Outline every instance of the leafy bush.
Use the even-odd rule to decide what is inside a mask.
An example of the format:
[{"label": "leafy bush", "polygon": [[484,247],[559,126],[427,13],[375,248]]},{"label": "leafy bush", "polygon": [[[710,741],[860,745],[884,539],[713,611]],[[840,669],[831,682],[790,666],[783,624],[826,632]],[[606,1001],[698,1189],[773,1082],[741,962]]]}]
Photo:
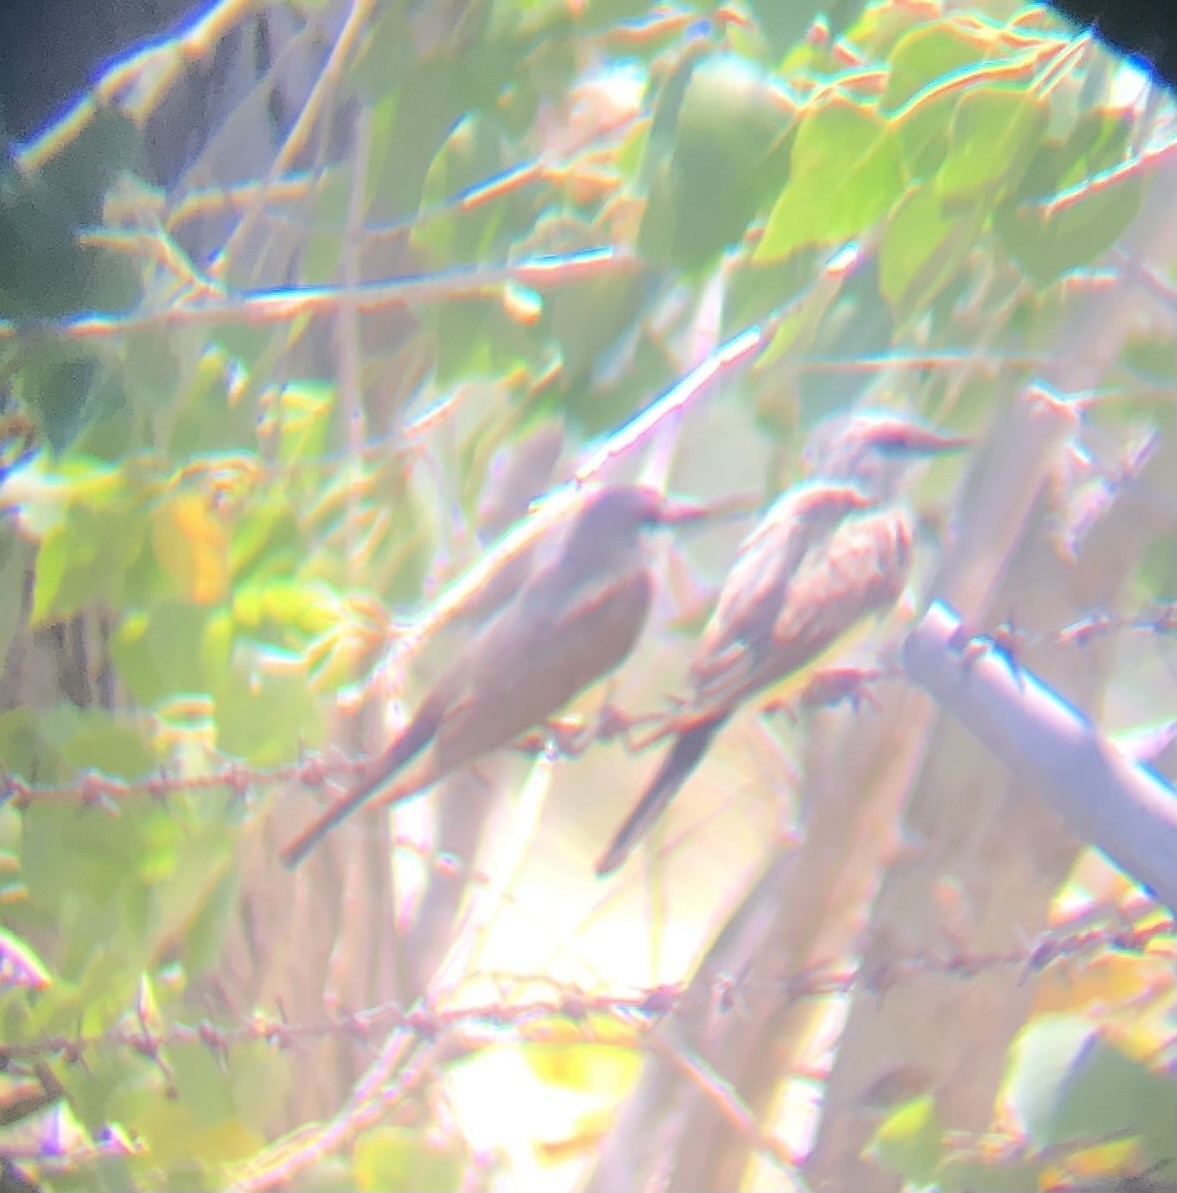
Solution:
[{"label": "leafy bush", "polygon": [[[913,605],[937,594],[989,631],[1012,612],[1020,659],[1110,731],[1136,727],[1175,705],[1171,599],[1176,582],[1174,101],[1135,93],[1114,59],[1039,6],[836,5],[829,20],[800,5],[682,6],[513,0],[335,5],[293,0],[246,17],[225,2],[184,35],[111,69],[71,118],[13,158],[0,181],[0,423],[4,430],[0,733],[3,932],[0,936],[0,1152],[7,1167],[50,1189],[626,1187],[848,1187],[1032,1188],[1149,1167],[1172,1154],[1173,926],[1002,764],[885,668]],[[850,659],[877,679],[858,707],[800,707],[795,721],[744,716],[725,731],[648,852],[608,885],[593,880],[590,861],[648,773],[649,759],[612,740],[559,760],[541,749],[486,761],[395,816],[365,812],[297,874],[279,868],[275,852],[389,735],[388,720],[460,646],[484,591],[460,580],[535,498],[577,475],[631,477],[757,508],[800,475],[803,440],[823,416],[858,402],[906,410],[978,442],[970,462],[938,462],[912,497],[922,516],[911,602],[854,644]],[[654,624],[608,699],[638,714],[681,688],[693,642],[745,527],[729,519],[666,547]],[[1135,733],[1128,746],[1162,773],[1172,760],[1171,732]],[[571,710],[593,724],[598,694]]]}]

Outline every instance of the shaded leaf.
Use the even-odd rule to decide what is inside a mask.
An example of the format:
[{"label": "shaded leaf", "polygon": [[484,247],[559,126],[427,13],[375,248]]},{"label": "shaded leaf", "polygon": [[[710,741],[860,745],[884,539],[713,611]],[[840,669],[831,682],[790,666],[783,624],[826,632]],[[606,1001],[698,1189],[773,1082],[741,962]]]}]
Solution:
[{"label": "shaded leaf", "polygon": [[208,611],[190,603],[171,600],[153,606],[150,610],[124,618],[111,643],[111,656],[118,669],[120,677],[136,700],[150,707],[177,693],[198,693],[206,688],[206,679],[201,662],[201,642],[208,619]]},{"label": "shaded leaf", "polygon": [[1007,1078],[1007,1095],[1034,1146],[1043,1149],[1073,1142],[1148,1131],[1151,1144],[1157,1143],[1149,1126],[1152,1121],[1168,1123],[1167,1139],[1171,1145],[1171,1124],[1177,1112],[1177,1086],[1168,1078],[1129,1056],[1100,1026],[1078,1017],[1053,1015],[1034,1020],[1020,1035],[1014,1046],[1012,1066]]},{"label": "shaded leaf", "polygon": [[746,60],[730,55],[717,55],[700,60],[691,71],[677,115],[672,149],[653,166],[648,204],[638,233],[638,251],[652,264],[693,272],[712,264],[719,254],[742,238],[754,216],[778,189],[786,174],[790,113],[765,76]]},{"label": "shaded leaf", "polygon": [[[1066,140],[1045,142],[1030,162],[1021,185],[996,208],[993,226],[1002,245],[1040,287],[1063,274],[1097,260],[1123,233],[1138,213],[1142,191],[1142,180],[1135,171],[1107,174],[1124,161],[1129,133],[1125,124],[1101,113],[1089,113],[1080,118]],[[1083,183],[1104,173],[1106,180],[1102,185],[1082,187]],[[1070,196],[1064,203],[1057,200],[1070,190]]]},{"label": "shaded leaf", "polygon": [[959,274],[973,250],[980,226],[986,217],[984,207],[978,206],[965,213],[953,215],[946,212],[934,186],[926,183],[910,190],[888,217],[879,250],[879,285],[896,318],[905,318],[926,309]]}]

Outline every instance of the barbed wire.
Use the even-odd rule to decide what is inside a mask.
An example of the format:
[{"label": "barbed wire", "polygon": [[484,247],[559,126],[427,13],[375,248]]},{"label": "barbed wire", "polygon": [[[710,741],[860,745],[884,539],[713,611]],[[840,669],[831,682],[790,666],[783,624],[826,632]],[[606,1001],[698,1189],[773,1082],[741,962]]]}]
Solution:
[{"label": "barbed wire", "polygon": [[[39,784],[10,773],[0,775],[0,808],[9,803],[21,810],[37,802],[71,801],[118,817],[120,803],[143,794],[162,803],[174,795],[225,788],[237,801],[268,788],[295,784],[309,791],[322,790],[329,781],[362,776],[369,759],[333,749],[326,751],[307,751],[295,762],[261,769],[231,760],[203,774],[172,774],[164,770],[136,779],[116,777],[91,769],[69,783]],[[977,653],[995,649],[1016,663],[1030,648],[1082,648],[1117,634],[1148,633],[1164,636],[1177,635],[1177,603],[1177,599],[1157,602],[1134,612],[1120,614],[1106,609],[1095,610],[1057,630],[1033,631],[1016,625],[1012,616],[990,633],[975,631],[968,648]],[[572,757],[590,745],[620,737],[633,749],[640,751],[674,731],[681,721],[682,712],[634,716],[608,706],[593,725],[574,719],[558,720],[518,740],[514,748],[523,753]],[[762,711],[783,711],[795,721],[799,711],[847,703],[857,712],[863,704],[879,705],[872,688],[902,677],[898,664],[880,660],[872,664],[828,667],[815,672],[803,689],[790,702],[766,702]],[[649,736],[635,744],[629,731],[649,722],[658,726]]]},{"label": "barbed wire", "polygon": [[[390,1000],[355,1012],[333,1012],[316,1021],[292,1023],[282,1015],[258,1011],[236,1022],[210,1019],[161,1025],[143,997],[124,1013],[117,1025],[99,1033],[55,1034],[0,1046],[0,1066],[11,1073],[40,1060],[61,1059],[68,1064],[84,1063],[86,1053],[107,1046],[139,1054],[171,1078],[163,1054],[168,1047],[183,1043],[202,1043],[221,1061],[233,1047],[260,1041],[284,1051],[334,1035],[370,1043],[393,1031],[405,1031],[426,1042],[447,1036],[465,1052],[502,1042],[504,1030],[514,1029],[523,1040],[540,1041],[566,1038],[571,1024],[585,1041],[643,1032],[676,1009],[688,990],[685,982],[635,989],[630,993],[603,992],[543,975],[481,972],[467,978],[491,983],[501,994],[496,1000],[464,1003],[458,998],[462,987],[418,1000],[407,1007]],[[984,974],[1016,972],[1019,986],[1057,965],[1087,963],[1109,952],[1132,956],[1166,955],[1177,942],[1177,922],[1169,917],[1127,925],[1116,921],[1075,930],[1049,930],[1019,949],[975,953],[958,946],[939,953],[925,952],[856,964],[819,964],[781,980],[758,979],[752,970],[739,975],[716,973],[710,979],[711,1003],[716,1014],[739,1013],[743,998],[751,991],[775,991],[784,1002],[843,996],[862,991],[881,998],[900,985],[931,975],[966,981]],[[1091,915],[1119,921],[1124,913],[1117,907],[1105,907]]]},{"label": "barbed wire", "polygon": [[1003,652],[1016,655],[1032,647],[1084,647],[1095,641],[1126,632],[1149,632],[1164,636],[1177,633],[1177,599],[1157,602],[1134,613],[1120,614],[1107,610],[1094,610],[1059,630],[1035,631],[1017,626],[1012,615],[990,635],[978,635]]},{"label": "barbed wire", "polygon": [[[440,1067],[503,1043],[505,1034],[530,1043],[630,1043],[668,1055],[747,1135],[761,1153],[790,1165],[796,1162],[781,1142],[758,1128],[750,1110],[723,1079],[693,1053],[680,1053],[652,1030],[687,998],[688,982],[638,988],[627,994],[605,993],[543,975],[480,973],[469,977],[493,984],[499,995],[494,1001],[460,1003],[461,985],[403,1007],[391,1000],[353,1013],[333,1012],[316,1021],[291,1023],[279,1007],[277,1015],[258,1011],[232,1022],[212,1019],[165,1024],[146,984],[115,1026],[100,1032],[50,1035],[0,1046],[0,1068],[8,1078],[41,1085],[29,1114],[42,1112],[61,1099],[62,1087],[48,1066],[53,1061],[85,1066],[95,1052],[108,1047],[137,1055],[160,1073],[166,1097],[180,1096],[166,1052],[177,1045],[196,1043],[207,1048],[218,1065],[226,1068],[233,1048],[261,1042],[283,1052],[334,1036],[368,1046],[381,1061],[382,1082],[342,1114],[331,1137],[350,1138],[374,1116],[383,1117]],[[709,978],[713,1015],[741,1014],[742,999],[753,990],[772,990],[785,1002],[842,996],[861,990],[880,998],[899,985],[933,975],[967,981],[984,974],[1016,971],[1019,985],[1058,965],[1088,964],[1107,954],[1171,957],[1177,940],[1177,922],[1155,916],[1137,895],[1135,909],[1115,903],[1088,908],[1082,922],[1047,931],[1017,950],[972,953],[956,946],[943,953],[920,952],[867,964],[815,965],[782,981],[758,979],[750,969],[737,975],[717,973]],[[7,1157],[16,1161],[85,1164],[102,1155],[128,1155],[143,1150],[139,1141],[111,1125],[70,1144],[32,1141]],[[234,1188],[266,1188],[330,1148],[324,1138],[295,1134],[243,1169]],[[1152,1188],[1127,1182],[1123,1188]],[[1135,923],[1123,922],[1135,910]]]}]

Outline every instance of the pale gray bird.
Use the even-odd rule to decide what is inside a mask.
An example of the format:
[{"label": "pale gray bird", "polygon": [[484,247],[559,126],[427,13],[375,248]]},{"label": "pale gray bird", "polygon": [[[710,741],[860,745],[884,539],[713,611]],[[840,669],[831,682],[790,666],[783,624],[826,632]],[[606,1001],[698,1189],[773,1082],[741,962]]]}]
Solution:
[{"label": "pale gray bird", "polygon": [[[529,577],[517,595],[483,626],[425,698],[416,714],[355,787],[281,850],[286,865],[296,866],[334,827],[371,798],[379,795],[384,803],[399,802],[426,789],[452,771],[504,746],[554,715],[583,689],[616,669],[630,653],[645,625],[654,586],[641,533],[648,528],[700,519],[707,511],[694,503],[677,502],[646,486],[615,486],[591,493],[576,513],[558,554]],[[401,774],[402,769],[429,747],[413,770]]]},{"label": "pale gray bird", "polygon": [[914,532],[909,512],[890,502],[913,461],[964,445],[966,441],[943,436],[921,425],[893,414],[871,413],[836,417],[814,430],[805,457],[814,477],[785,491],[742,545],[701,640],[691,672],[692,694],[682,715],[694,722],[678,735],[647,788],[598,861],[596,874],[606,876],[620,867],[686,781],[718,731],[747,698],[805,670],[834,649],[865,616],[888,609],[901,595],[910,572]]}]

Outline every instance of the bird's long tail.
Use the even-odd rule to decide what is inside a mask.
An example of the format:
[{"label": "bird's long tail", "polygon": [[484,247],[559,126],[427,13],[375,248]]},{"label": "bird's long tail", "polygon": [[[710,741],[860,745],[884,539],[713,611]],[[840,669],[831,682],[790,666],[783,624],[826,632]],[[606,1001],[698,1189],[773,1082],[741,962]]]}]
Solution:
[{"label": "bird's long tail", "polygon": [[726,713],[698,723],[679,735],[672,748],[668,751],[652,781],[597,862],[595,870],[598,877],[608,876],[621,867],[683,785],[730,714]]},{"label": "bird's long tail", "polygon": [[[424,748],[434,736],[444,712],[443,702],[439,699],[434,701],[428,700],[402,733],[373,765],[368,775],[282,848],[279,855],[285,867],[294,868],[336,827],[354,811],[387,787],[394,775]],[[416,793],[428,785],[428,780],[397,789],[397,801]]]}]

